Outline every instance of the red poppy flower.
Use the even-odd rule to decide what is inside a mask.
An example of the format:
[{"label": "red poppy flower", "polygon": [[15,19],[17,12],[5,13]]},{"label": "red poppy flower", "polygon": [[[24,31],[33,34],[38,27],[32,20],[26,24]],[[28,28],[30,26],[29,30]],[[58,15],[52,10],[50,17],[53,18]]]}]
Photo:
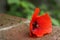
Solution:
[{"label": "red poppy flower", "polygon": [[32,17],[32,19],[30,23],[30,36],[42,37],[44,35],[52,32],[52,23],[49,15],[48,14],[48,13],[43,14],[45,15],[39,16],[38,15],[40,11],[40,9],[38,8],[36,8],[34,13]]}]

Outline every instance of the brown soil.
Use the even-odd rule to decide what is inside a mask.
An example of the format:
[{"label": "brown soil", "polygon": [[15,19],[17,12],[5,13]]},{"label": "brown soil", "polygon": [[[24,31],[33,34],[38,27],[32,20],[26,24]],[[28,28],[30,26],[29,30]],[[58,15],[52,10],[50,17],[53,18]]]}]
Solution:
[{"label": "brown soil", "polygon": [[7,15],[8,14],[0,14],[0,28],[1,28],[13,25],[19,23],[23,20],[26,20],[24,19],[19,17]]},{"label": "brown soil", "polygon": [[[53,27],[53,30],[51,34],[48,34],[40,38],[34,38],[29,36],[29,26],[24,23],[22,23],[19,25],[8,30],[0,31],[0,40],[60,40],[60,28],[55,26]],[[7,26],[7,24],[8,24],[8,28],[10,26],[10,23],[13,23],[12,25],[16,24],[20,22],[20,20],[25,20],[25,19],[22,19],[18,17],[15,17],[15,16],[9,16],[9,15],[2,14],[0,15],[0,20],[1,22],[0,23],[1,25],[0,26],[2,26],[1,28],[3,28],[4,25],[4,27]],[[8,18],[9,18],[9,21],[8,21]],[[14,21],[12,21],[13,19]],[[2,25],[2,24],[4,24]],[[9,23],[9,24],[8,23]]]}]

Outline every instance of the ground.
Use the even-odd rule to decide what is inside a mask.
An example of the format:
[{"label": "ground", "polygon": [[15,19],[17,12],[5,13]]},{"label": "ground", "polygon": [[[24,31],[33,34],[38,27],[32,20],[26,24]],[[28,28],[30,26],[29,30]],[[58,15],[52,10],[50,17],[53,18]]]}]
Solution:
[{"label": "ground", "polygon": [[[44,35],[43,37],[39,38],[34,38],[29,36],[29,25],[28,25],[25,23],[21,21],[26,21],[26,19],[14,16],[12,16],[5,14],[0,14],[0,40],[60,40],[60,28],[57,26],[53,26],[53,30],[51,34]],[[8,26],[9,29],[7,29]],[[21,22],[21,23],[20,24],[20,22]],[[4,28],[5,28],[5,29],[4,30]]]}]

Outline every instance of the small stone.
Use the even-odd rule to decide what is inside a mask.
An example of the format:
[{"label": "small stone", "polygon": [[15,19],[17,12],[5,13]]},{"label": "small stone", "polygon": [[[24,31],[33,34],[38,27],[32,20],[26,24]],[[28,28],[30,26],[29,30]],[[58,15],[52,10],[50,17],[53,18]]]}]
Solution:
[{"label": "small stone", "polygon": [[3,24],[0,24],[0,26],[3,26]]}]

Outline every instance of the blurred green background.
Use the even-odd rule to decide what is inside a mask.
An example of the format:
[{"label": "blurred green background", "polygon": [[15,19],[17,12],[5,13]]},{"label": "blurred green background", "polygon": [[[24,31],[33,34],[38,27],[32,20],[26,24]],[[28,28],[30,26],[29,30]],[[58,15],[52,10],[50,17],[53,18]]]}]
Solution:
[{"label": "blurred green background", "polygon": [[12,16],[17,16],[23,18],[28,18],[26,19],[31,20],[31,18],[35,8],[38,7],[42,10],[41,11],[40,15],[45,14],[43,13],[48,12],[51,17],[52,23],[52,24],[56,26],[60,26],[60,0],[6,0],[8,1],[9,9],[7,10],[7,14],[14,15]]}]

